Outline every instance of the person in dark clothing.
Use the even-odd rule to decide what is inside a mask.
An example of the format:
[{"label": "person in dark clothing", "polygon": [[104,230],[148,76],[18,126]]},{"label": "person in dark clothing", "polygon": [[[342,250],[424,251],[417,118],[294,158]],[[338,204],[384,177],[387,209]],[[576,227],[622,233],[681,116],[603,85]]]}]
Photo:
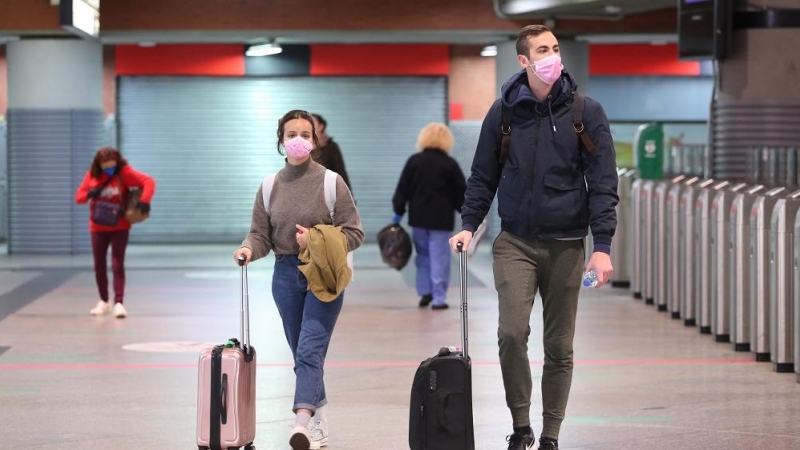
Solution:
[{"label": "person in dark clothing", "polygon": [[[576,93],[577,86],[573,78],[562,70],[558,40],[546,26],[531,25],[521,29],[516,43],[517,59],[522,69],[502,86],[501,97],[492,106],[484,120],[472,166],[462,211],[462,231],[450,239],[451,248],[456,251],[459,241],[466,248],[497,194],[501,231],[493,246],[493,267],[499,307],[499,353],[507,404],[512,416],[514,432],[507,439],[509,450],[527,450],[534,446],[534,433],[530,426],[532,382],[527,343],[530,333],[530,318],[535,295],[540,288],[543,307],[543,326],[544,364],[541,384],[543,425],[539,450],[556,450],[572,379],[574,334],[579,292],[585,260],[584,238],[590,226],[594,244],[586,270],[596,270],[600,286],[608,281],[613,270],[609,253],[616,226],[617,184],[616,159],[608,121],[601,104]],[[501,159],[503,135],[509,138],[508,157]]]},{"label": "person in dark clothing", "polygon": [[424,307],[432,303],[432,309],[447,309],[446,295],[450,277],[450,252],[448,248],[448,239],[454,228],[454,211],[461,211],[466,187],[465,178],[458,163],[448,155],[453,146],[453,135],[444,123],[430,123],[421,130],[416,147],[421,151],[409,158],[401,174],[393,199],[394,223],[399,223],[409,204],[409,224],[413,229],[413,238],[416,251],[415,264],[417,269],[416,280],[416,289],[421,298],[419,306]]},{"label": "person in dark clothing", "polygon": [[341,151],[337,143],[326,133],[327,127],[327,122],[320,114],[312,114],[320,143],[320,147],[316,149],[312,152],[312,159],[319,164],[328,169],[339,174],[343,179],[348,188],[352,192],[352,188],[345,166]]}]

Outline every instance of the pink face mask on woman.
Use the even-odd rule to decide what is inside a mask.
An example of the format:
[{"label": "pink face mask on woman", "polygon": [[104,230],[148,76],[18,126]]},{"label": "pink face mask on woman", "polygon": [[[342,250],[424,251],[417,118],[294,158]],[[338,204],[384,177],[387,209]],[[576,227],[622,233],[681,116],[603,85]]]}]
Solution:
[{"label": "pink face mask on woman", "polygon": [[529,66],[535,75],[546,84],[551,85],[555,83],[561,76],[563,67],[560,56],[557,54],[553,54],[549,56],[529,64]]},{"label": "pink face mask on woman", "polygon": [[284,142],[284,146],[288,155],[289,156],[295,159],[301,159],[308,155],[313,149],[313,144],[309,141],[305,139],[300,136],[296,136],[296,137]]}]

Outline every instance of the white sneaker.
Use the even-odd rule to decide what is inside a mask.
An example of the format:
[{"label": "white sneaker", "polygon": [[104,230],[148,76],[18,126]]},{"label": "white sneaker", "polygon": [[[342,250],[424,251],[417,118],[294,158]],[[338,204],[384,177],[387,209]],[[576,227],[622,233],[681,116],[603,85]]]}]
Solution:
[{"label": "white sneaker", "polygon": [[108,302],[99,300],[95,307],[90,310],[90,314],[94,316],[100,316],[105,314],[111,310],[111,307]]},{"label": "white sneaker", "polygon": [[292,450],[310,450],[310,445],[311,441],[308,429],[302,425],[296,424],[295,425],[292,430],[289,442]]},{"label": "white sneaker", "polygon": [[127,312],[122,303],[116,303],[113,309],[113,313],[116,318],[124,318],[127,316]]},{"label": "white sneaker", "polygon": [[318,450],[322,447],[327,447],[329,439],[327,422],[323,420],[313,419],[312,420],[309,426],[309,433],[311,438],[310,447],[311,450]]}]

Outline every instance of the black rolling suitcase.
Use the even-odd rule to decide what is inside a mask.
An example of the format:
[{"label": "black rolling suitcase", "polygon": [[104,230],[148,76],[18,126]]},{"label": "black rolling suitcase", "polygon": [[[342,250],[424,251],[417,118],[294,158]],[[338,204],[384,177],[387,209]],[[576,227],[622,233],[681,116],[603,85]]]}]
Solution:
[{"label": "black rolling suitcase", "polygon": [[415,374],[411,392],[409,435],[410,450],[474,450],[474,438],[472,404],[471,365],[468,352],[467,297],[467,277],[466,266],[467,252],[459,245],[460,290],[461,294],[461,350],[451,347],[442,347],[437,355],[422,362]]}]

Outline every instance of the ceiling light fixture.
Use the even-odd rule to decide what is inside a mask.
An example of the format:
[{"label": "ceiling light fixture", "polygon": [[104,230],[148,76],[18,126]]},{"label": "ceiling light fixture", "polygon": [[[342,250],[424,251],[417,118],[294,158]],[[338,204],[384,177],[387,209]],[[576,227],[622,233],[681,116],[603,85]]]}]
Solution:
[{"label": "ceiling light fixture", "polygon": [[486,45],[482,50],[480,54],[483,57],[492,57],[496,56],[498,52],[497,47],[496,45]]},{"label": "ceiling light fixture", "polygon": [[246,56],[254,57],[261,56],[266,56],[280,54],[282,51],[282,47],[278,44],[273,41],[267,43],[250,45],[246,51]]}]

